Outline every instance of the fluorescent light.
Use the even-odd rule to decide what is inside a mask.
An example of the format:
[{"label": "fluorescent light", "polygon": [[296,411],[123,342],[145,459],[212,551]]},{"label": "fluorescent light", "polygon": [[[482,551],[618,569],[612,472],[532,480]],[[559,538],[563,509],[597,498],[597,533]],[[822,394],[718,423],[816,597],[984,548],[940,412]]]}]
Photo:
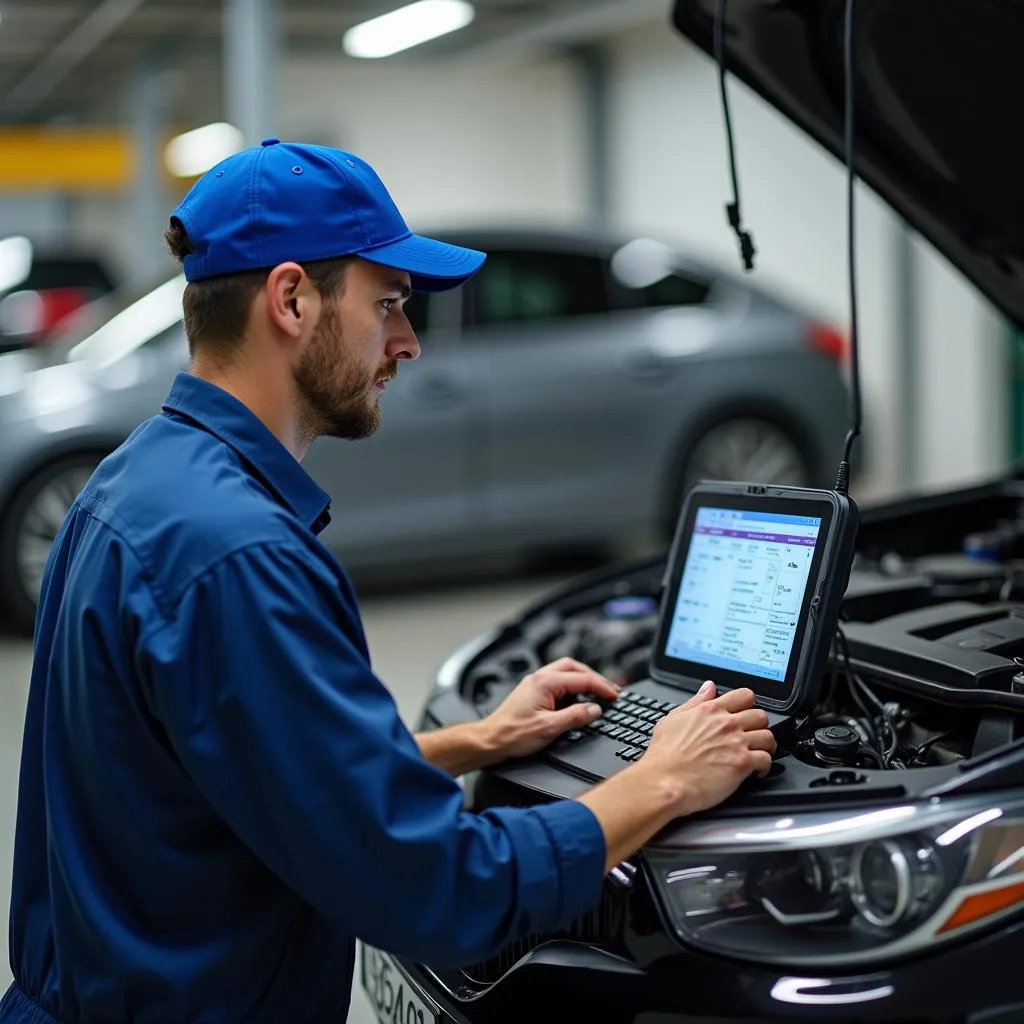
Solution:
[{"label": "fluorescent light", "polygon": [[360,58],[379,58],[389,56],[467,26],[476,17],[473,5],[465,0],[418,0],[418,1],[358,25],[346,32],[343,41],[343,48],[348,55]]},{"label": "fluorescent light", "polygon": [[165,151],[165,162],[170,173],[177,177],[187,178],[199,176],[223,160],[244,148],[244,137],[238,129],[228,123],[221,122],[210,124],[177,136],[169,141]]},{"label": "fluorescent light", "polygon": [[31,241],[25,236],[12,236],[0,240],[0,294],[22,283],[29,275],[32,266],[33,256],[33,247]]}]

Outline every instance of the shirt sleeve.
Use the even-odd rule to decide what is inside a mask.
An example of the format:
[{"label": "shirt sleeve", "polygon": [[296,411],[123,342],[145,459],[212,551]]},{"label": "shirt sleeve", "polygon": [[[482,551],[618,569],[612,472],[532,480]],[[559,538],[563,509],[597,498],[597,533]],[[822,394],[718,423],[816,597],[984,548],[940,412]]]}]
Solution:
[{"label": "shirt sleeve", "polygon": [[259,544],[236,552],[209,569],[187,589],[174,617],[142,640],[139,660],[148,698],[186,772],[240,839],[301,897],[373,946],[443,966],[482,960],[523,934],[558,929],[594,906],[599,899],[605,856],[603,832],[591,811],[575,800],[528,809],[495,809],[477,815],[463,810],[463,792],[451,777],[428,763],[399,717],[393,698],[372,672],[361,647],[361,627],[336,578],[307,551],[279,544]]}]

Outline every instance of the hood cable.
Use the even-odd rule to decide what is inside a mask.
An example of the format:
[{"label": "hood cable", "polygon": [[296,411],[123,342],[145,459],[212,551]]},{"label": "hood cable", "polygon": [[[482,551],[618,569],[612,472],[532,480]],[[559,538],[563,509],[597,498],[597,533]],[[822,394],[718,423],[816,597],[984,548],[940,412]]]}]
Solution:
[{"label": "hood cable", "polygon": [[835,489],[841,493],[847,493],[850,469],[849,464],[854,440],[860,435],[862,415],[859,366],[857,281],[856,273],[855,217],[854,114],[854,76],[853,72],[854,0],[846,0],[844,41],[845,89],[845,151],[847,166],[847,217],[850,318],[850,367],[852,410],[852,424],[845,440],[844,453],[839,467]]},{"label": "hood cable", "polygon": [[755,250],[751,234],[743,229],[740,207],[739,189],[731,117],[726,85],[726,77],[724,47],[724,29],[726,0],[718,0],[717,4],[714,31],[714,48],[719,70],[719,78],[733,195],[733,201],[726,205],[728,222],[736,234],[740,244],[740,250],[745,270],[753,270]]},{"label": "hood cable", "polygon": [[[847,167],[847,219],[850,328],[851,426],[845,440],[843,454],[838,470],[835,490],[844,494],[848,492],[850,465],[853,443],[861,435],[862,407],[859,367],[858,308],[856,267],[855,196],[856,175],[854,158],[854,76],[853,72],[854,0],[846,0],[844,33],[845,123],[845,155]],[[724,44],[726,0],[717,0],[714,28],[714,55],[718,65],[720,88],[734,201],[726,205],[728,222],[738,237],[744,267],[748,271],[753,269],[755,249],[750,232],[743,230],[731,116],[726,85],[725,48]]]}]

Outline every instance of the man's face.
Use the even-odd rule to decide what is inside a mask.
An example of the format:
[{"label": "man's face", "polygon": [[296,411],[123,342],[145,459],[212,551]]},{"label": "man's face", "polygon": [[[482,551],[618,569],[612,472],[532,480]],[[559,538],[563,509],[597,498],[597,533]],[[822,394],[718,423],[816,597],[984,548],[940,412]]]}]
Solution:
[{"label": "man's face", "polygon": [[396,375],[398,361],[418,358],[420,347],[402,307],[409,292],[409,274],[359,260],[349,266],[340,294],[324,299],[318,323],[293,375],[313,434],[357,440],[371,436],[380,424],[381,412],[377,404],[387,381]]}]

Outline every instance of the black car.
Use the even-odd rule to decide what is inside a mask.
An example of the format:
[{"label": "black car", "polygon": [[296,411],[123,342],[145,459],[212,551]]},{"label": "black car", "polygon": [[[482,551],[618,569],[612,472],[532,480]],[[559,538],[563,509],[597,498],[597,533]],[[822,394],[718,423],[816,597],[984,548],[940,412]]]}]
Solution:
[{"label": "black car", "polygon": [[[862,513],[855,560],[818,705],[803,719],[767,779],[748,782],[722,807],[672,826],[609,876],[601,904],[562,933],[528,936],[487,961],[448,971],[363,950],[363,983],[380,1014],[395,1021],[585,1021],[648,1024],[761,1021],[1024,1022],[1024,980],[1016,974],[1024,937],[1024,470],[982,486],[870,508]],[[855,0],[856,171],[934,244],[1018,327],[1024,327],[1024,209],[1012,154],[1020,56],[1024,51],[1024,4],[1007,0]],[[470,644],[446,661],[423,713],[421,728],[439,727],[489,712],[530,669],[565,654],[584,660],[643,697],[666,560],[659,558],[587,577]],[[838,156],[844,154],[844,2],[840,0],[728,0],[723,29],[728,67]],[[591,783],[552,764],[550,752],[480,773],[467,781],[467,804],[474,809],[573,798]],[[680,0],[673,13],[676,28],[710,53],[714,51],[717,0]]]}]

